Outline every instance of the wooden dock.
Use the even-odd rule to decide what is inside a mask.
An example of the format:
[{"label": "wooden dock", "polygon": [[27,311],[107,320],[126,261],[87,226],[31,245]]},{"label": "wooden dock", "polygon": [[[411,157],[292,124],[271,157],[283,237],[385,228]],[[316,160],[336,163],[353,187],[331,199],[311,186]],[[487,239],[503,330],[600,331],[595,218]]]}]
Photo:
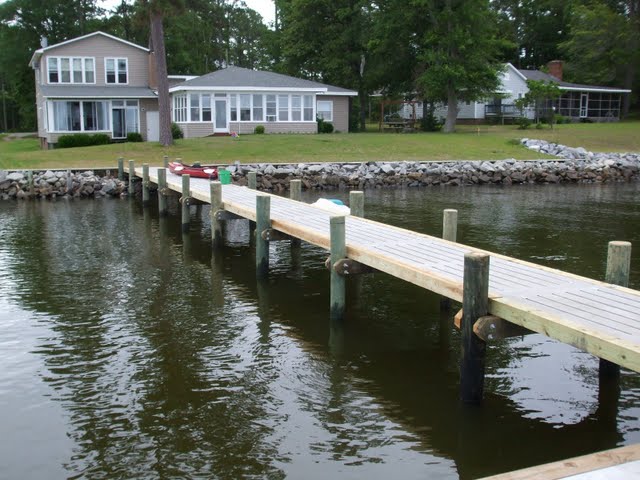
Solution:
[{"label": "wooden dock", "polygon": [[[640,373],[640,291],[594,280],[411,231],[349,215],[344,219],[346,257],[362,265],[389,274],[456,301],[462,301],[466,257],[488,257],[488,306],[475,312],[489,329],[500,330],[515,325],[571,345],[615,364]],[[222,185],[222,208],[227,212],[254,221],[258,220],[256,210],[260,198],[270,197],[270,230],[331,250],[331,224],[332,213],[301,202],[234,185]],[[210,182],[202,179],[190,179],[188,197],[206,203],[212,202]],[[148,182],[158,183],[158,172],[164,169],[134,167],[135,176],[148,176]],[[184,186],[181,177],[166,173],[166,188],[181,193]],[[622,268],[628,277],[628,257]],[[473,331],[479,334],[481,329],[476,321]],[[624,280],[615,283],[625,284]]]},{"label": "wooden dock", "polygon": [[614,449],[533,467],[488,477],[482,480],[559,480],[563,479],[580,480],[624,480],[636,478],[640,478],[640,443]]}]

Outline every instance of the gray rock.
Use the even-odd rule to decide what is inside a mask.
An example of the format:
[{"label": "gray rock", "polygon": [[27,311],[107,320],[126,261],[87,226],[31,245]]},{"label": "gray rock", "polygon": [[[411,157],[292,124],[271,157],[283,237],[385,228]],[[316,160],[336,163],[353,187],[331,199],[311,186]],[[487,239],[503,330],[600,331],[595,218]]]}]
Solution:
[{"label": "gray rock", "polygon": [[12,181],[17,181],[21,180],[25,177],[23,172],[12,172],[6,176],[6,179]]}]

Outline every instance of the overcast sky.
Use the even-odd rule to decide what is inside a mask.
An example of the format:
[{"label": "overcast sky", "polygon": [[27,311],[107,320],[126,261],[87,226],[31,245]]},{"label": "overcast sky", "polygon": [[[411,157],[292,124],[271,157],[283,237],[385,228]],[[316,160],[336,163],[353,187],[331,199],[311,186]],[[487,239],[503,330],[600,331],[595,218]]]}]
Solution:
[{"label": "overcast sky", "polygon": [[[274,5],[273,0],[244,0],[247,6],[257,11],[263,18],[265,23],[268,24],[272,23],[274,21],[275,9]],[[121,3],[121,0],[101,0],[100,4],[101,3],[104,8],[111,8]],[[1,4],[3,0],[0,0]]]}]

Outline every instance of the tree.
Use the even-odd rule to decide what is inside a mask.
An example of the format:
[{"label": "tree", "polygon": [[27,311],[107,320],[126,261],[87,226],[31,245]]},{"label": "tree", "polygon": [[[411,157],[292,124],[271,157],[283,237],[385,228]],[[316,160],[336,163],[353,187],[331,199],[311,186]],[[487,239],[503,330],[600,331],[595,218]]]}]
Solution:
[{"label": "tree", "polygon": [[546,119],[552,129],[555,119],[555,112],[553,108],[553,101],[562,95],[557,83],[544,81],[527,80],[528,92],[520,99],[516,100],[515,104],[521,111],[526,107],[533,106],[534,108],[536,122],[539,122],[542,116]]},{"label": "tree", "polygon": [[166,57],[163,24],[163,20],[165,13],[179,11],[184,8],[184,4],[182,0],[141,0],[149,15],[151,35],[151,49],[155,58],[156,74],[158,85],[158,94],[159,116],[160,143],[164,146],[172,145],[173,141],[171,130],[171,111]]}]

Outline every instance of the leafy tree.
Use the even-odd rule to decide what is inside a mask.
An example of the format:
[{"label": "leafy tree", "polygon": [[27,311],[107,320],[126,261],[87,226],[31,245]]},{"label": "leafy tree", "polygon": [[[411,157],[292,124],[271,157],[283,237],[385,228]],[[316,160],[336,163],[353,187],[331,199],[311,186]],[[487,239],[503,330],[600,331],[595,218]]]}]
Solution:
[{"label": "leafy tree", "polygon": [[515,101],[516,107],[522,111],[524,108],[532,106],[534,107],[536,123],[544,116],[552,129],[555,118],[555,113],[552,107],[553,101],[562,95],[557,83],[553,82],[531,80],[527,80],[528,92],[521,98]]}]

